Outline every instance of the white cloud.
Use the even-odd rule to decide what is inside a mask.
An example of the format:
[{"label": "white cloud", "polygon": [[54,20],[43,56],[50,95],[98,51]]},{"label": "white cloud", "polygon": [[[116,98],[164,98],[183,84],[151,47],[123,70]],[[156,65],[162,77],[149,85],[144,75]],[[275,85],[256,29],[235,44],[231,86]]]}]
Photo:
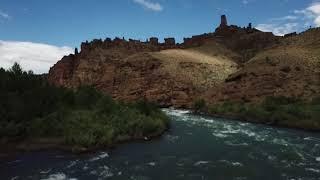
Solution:
[{"label": "white cloud", "polygon": [[277,18],[273,18],[270,20],[275,21],[288,21],[293,20],[291,21],[296,20],[299,18],[299,17],[291,15],[286,16]]},{"label": "white cloud", "polygon": [[276,24],[258,24],[256,28],[262,31],[267,32],[273,32],[275,35],[282,36],[289,33],[297,31],[298,25],[298,23],[287,23],[282,25]]},{"label": "white cloud", "polygon": [[[306,7],[307,14],[308,12],[309,11],[313,16],[313,21],[314,25],[319,26],[320,26],[320,2],[316,2],[312,4],[307,8]],[[310,17],[312,18],[311,14]]]},{"label": "white cloud", "polygon": [[1,10],[0,11],[0,17],[6,19],[10,19],[10,18],[9,14],[6,13]]},{"label": "white cloud", "polygon": [[242,4],[246,5],[250,2],[248,0],[242,0]]},{"label": "white cloud", "polygon": [[272,32],[277,35],[283,35],[288,33],[302,31],[309,27],[310,26],[316,26],[316,27],[320,26],[320,3],[319,1],[311,4],[307,7],[303,9],[298,10],[294,10],[292,14],[283,17],[275,18],[271,18],[267,23],[259,24],[258,24],[256,28],[263,31],[268,31]]},{"label": "white cloud", "polygon": [[18,62],[24,70],[32,70],[38,74],[43,73],[47,73],[50,67],[52,66],[65,55],[67,55],[73,52],[73,49],[69,47],[60,47],[44,44],[28,42],[6,41],[0,40],[0,67],[7,69],[12,66],[14,62]]},{"label": "white cloud", "polygon": [[153,11],[162,11],[163,9],[162,5],[161,4],[156,2],[152,2],[148,0],[134,0],[132,1],[143,6],[144,7]]}]

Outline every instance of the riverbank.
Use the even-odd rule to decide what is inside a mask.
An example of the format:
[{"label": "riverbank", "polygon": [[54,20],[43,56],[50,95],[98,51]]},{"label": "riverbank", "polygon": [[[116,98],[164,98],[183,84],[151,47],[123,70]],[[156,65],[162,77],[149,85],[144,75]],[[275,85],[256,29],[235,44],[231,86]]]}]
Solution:
[{"label": "riverbank", "polygon": [[205,179],[257,179],[261,180],[280,179],[294,179],[298,177],[302,179],[318,179],[320,171],[320,134],[316,133],[284,128],[279,128],[238,121],[195,115],[186,111],[171,109],[164,110],[171,120],[171,129],[162,136],[150,142],[135,141],[117,146],[116,149],[101,149],[93,152],[82,154],[67,153],[53,150],[21,153],[7,158],[2,158],[0,165],[2,179],[101,179],[144,179],[161,180],[165,179],[176,180]]},{"label": "riverbank", "polygon": [[320,98],[315,98],[310,101],[305,101],[297,98],[279,97],[266,97],[264,101],[258,104],[243,103],[235,102],[226,102],[218,104],[209,104],[208,106],[204,100],[200,100],[194,104],[193,110],[199,113],[203,113],[210,116],[223,118],[232,119],[254,123],[264,124],[279,127],[292,128],[305,130],[310,131],[320,131]]},{"label": "riverbank", "polygon": [[0,141],[1,149],[7,149],[7,151],[22,150],[37,150],[55,148],[69,150],[73,152],[84,152],[100,148],[111,147],[118,143],[142,139],[149,139],[160,135],[169,128],[169,118],[155,105],[142,100],[130,103],[119,102],[114,100],[110,97],[97,91],[94,87],[80,87],[76,89],[71,89],[56,87],[49,84],[44,76],[35,75],[31,72],[24,72],[19,65],[16,64],[9,70],[0,69]]},{"label": "riverbank", "polygon": [[1,146],[0,153],[0,158],[22,153],[44,151],[55,151],[55,150],[69,153],[78,154],[84,154],[91,153],[102,150],[109,150],[123,144],[135,142],[142,142],[154,140],[160,138],[163,134],[169,130],[169,125],[167,128],[157,132],[145,136],[135,137],[131,137],[127,136],[126,138],[119,139],[111,144],[106,144],[106,145],[86,147],[79,145],[70,145],[66,144],[62,138],[44,138],[30,139],[26,139],[22,141],[12,142],[13,141],[5,142],[2,138],[0,145]]}]

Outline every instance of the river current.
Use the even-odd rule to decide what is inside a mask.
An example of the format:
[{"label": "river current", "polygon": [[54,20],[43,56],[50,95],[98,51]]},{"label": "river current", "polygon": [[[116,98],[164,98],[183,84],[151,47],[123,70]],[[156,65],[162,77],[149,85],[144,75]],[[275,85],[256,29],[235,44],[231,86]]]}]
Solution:
[{"label": "river current", "polygon": [[201,180],[250,180],[254,179],[265,180],[289,179],[294,180],[313,180],[320,179],[320,134],[289,129],[271,127],[267,126],[201,116],[191,114],[186,111],[167,109],[163,110],[172,118],[171,129],[160,138],[151,141],[137,142],[120,145],[114,149],[83,155],[78,155],[55,151],[35,152],[25,153],[12,157],[0,160],[0,180],[6,180],[33,179],[54,180],[110,179],[119,180]]}]

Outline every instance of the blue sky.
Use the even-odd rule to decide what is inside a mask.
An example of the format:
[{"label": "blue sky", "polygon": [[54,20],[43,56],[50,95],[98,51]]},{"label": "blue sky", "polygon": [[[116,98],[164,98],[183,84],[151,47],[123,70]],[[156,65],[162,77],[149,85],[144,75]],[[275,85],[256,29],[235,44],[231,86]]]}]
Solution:
[{"label": "blue sky", "polygon": [[[312,0],[200,0],[23,0],[0,0],[0,54],[6,43],[21,42],[25,42],[50,45],[56,48],[60,48],[64,54],[67,47],[73,48],[80,45],[81,41],[92,40],[93,38],[118,37],[132,38],[144,40],[149,37],[156,36],[162,39],[165,37],[175,37],[179,41],[186,37],[207,32],[212,32],[219,23],[220,14],[226,14],[230,24],[235,24],[241,26],[245,26],[251,21],[255,27],[267,31],[272,31],[276,34],[281,35],[293,31],[301,31],[310,26],[320,26],[320,2]],[[4,57],[0,55],[0,67],[4,61]],[[7,64],[15,60],[12,56],[10,60],[7,59]]]}]

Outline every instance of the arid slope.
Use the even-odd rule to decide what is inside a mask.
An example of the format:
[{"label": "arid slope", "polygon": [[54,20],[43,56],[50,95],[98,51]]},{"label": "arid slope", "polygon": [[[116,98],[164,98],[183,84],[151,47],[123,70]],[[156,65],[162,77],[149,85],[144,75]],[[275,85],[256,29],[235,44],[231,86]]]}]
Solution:
[{"label": "arid slope", "polygon": [[225,101],[259,102],[267,96],[282,96],[303,98],[307,100],[319,95],[320,91],[320,29],[311,29],[299,35],[292,37],[282,39],[279,44],[270,47],[260,52],[247,62],[243,66],[239,71],[231,75],[227,78],[226,83],[222,84],[219,88],[214,88],[208,91],[204,97],[213,103]]},{"label": "arid slope", "polygon": [[237,66],[228,55],[229,53],[222,53],[218,52],[214,54],[201,51],[197,48],[192,49],[181,49],[153,50],[147,47],[141,49],[140,45],[135,45],[131,47],[129,42],[122,41],[121,43],[106,48],[104,45],[97,45],[93,48],[85,49],[78,54],[65,57],[60,61],[50,70],[49,77],[49,81],[57,85],[75,88],[81,86],[88,85],[93,86],[119,100],[128,101],[132,101],[140,99],[145,99],[163,106],[190,107],[195,99],[210,88],[216,87],[221,83],[232,73],[236,71]]}]

